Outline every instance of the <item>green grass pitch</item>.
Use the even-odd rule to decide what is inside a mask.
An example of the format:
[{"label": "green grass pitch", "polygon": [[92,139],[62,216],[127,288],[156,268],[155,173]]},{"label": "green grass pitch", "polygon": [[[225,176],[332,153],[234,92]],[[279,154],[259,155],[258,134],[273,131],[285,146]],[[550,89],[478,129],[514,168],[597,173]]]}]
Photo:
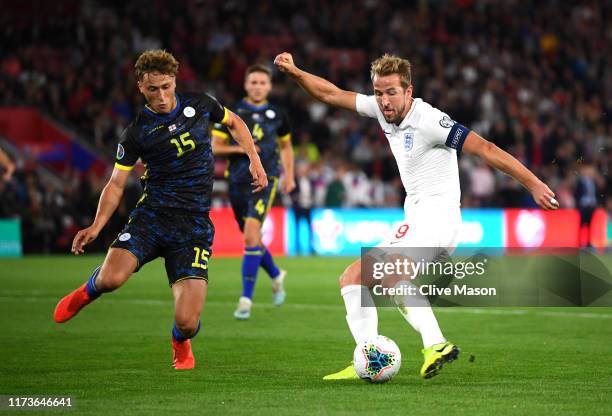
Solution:
[{"label": "green grass pitch", "polygon": [[[420,338],[395,310],[379,310],[379,332],[395,340],[403,352],[402,369],[397,377],[385,385],[370,385],[364,382],[323,382],[322,376],[348,365],[354,345],[345,321],[343,304],[337,285],[337,277],[352,258],[280,258],[278,263],[289,271],[286,286],[288,294],[286,306],[272,307],[269,278],[260,270],[251,321],[238,322],[231,316],[240,292],[240,259],[211,259],[209,295],[202,318],[203,330],[193,342],[197,369],[180,373],[171,368],[170,334],[173,317],[173,303],[161,260],[151,263],[134,276],[123,288],[96,301],[67,324],[54,324],[51,314],[59,298],[84,282],[101,257],[89,256],[73,258],[65,256],[0,260],[0,353],[0,396],[73,396],[75,407],[71,414],[139,415],[150,414],[266,414],[359,414],[456,415],[612,414],[612,308],[488,309],[437,308],[437,317],[446,336],[462,348],[462,357],[431,380],[421,380],[417,373],[422,362]],[[467,359],[472,353],[477,358],[472,363]],[[5,407],[0,412],[18,413]],[[54,412],[47,410],[27,414]]]}]

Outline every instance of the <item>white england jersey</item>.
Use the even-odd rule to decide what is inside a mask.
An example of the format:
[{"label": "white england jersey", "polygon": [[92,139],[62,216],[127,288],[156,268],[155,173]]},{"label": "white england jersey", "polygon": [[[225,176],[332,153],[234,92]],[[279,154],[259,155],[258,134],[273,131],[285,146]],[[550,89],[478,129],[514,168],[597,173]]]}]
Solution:
[{"label": "white england jersey", "polygon": [[419,98],[414,99],[411,109],[399,125],[387,123],[377,104],[375,96],[357,94],[356,103],[356,110],[361,115],[377,119],[388,141],[399,168],[401,179],[407,195],[405,207],[413,205],[460,206],[460,190],[457,157],[457,150],[460,151],[469,130],[460,124],[455,122],[446,114]]}]

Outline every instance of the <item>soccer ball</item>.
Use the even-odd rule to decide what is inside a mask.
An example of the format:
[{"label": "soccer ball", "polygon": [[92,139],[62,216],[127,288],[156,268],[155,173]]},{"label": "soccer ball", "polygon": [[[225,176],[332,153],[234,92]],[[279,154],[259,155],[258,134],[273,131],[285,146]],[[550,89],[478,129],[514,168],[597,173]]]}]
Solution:
[{"label": "soccer ball", "polygon": [[374,338],[369,339],[359,342],[354,350],[353,363],[356,372],[359,377],[372,383],[384,383],[388,381],[398,373],[401,365],[401,353],[396,343],[383,335],[379,335]]}]

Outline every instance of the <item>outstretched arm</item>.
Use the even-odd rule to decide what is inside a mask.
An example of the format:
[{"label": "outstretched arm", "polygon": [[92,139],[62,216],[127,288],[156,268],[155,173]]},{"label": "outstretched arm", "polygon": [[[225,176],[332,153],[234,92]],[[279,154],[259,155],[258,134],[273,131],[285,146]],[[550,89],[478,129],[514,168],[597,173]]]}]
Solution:
[{"label": "outstretched arm", "polygon": [[[212,142],[211,142],[213,154],[217,156],[226,156],[232,154],[246,154],[246,150],[241,146],[228,144],[226,138],[222,137],[218,135],[213,131],[212,136]],[[258,146],[255,146],[257,151],[259,152]]]},{"label": "outstretched arm", "polygon": [[262,165],[250,132],[243,120],[233,112],[226,110],[230,113],[225,124],[233,138],[237,141],[244,151],[245,154],[249,157],[250,163],[249,169],[253,178],[253,193],[258,192],[267,186],[268,182],[266,174]]},{"label": "outstretched arm", "polygon": [[489,165],[511,176],[522,184],[532,195],[537,204],[541,207],[547,210],[552,210],[557,209],[559,205],[555,198],[555,195],[549,187],[537,177],[519,161],[511,155],[472,131],[468,135],[463,145],[462,150],[467,153],[479,156],[482,159]]},{"label": "outstretched arm", "polygon": [[327,80],[302,70],[295,66],[291,53],[284,52],[276,56],[274,63],[281,71],[286,73],[295,81],[310,95],[314,98],[327,104],[356,112],[356,93],[354,92],[343,90]]},{"label": "outstretched arm", "polygon": [[72,252],[77,255],[83,253],[84,246],[95,240],[118,206],[121,200],[130,172],[115,167],[109,180],[102,192],[99,201],[98,207],[94,221],[92,225],[78,232],[73,241],[72,248]]}]

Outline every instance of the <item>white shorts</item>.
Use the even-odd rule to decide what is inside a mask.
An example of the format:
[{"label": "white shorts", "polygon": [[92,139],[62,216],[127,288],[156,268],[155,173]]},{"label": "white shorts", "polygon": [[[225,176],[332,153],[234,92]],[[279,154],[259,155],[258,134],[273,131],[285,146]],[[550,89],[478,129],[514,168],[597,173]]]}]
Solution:
[{"label": "white shorts", "polygon": [[[458,243],[461,224],[461,213],[459,207],[451,206],[419,204],[405,207],[405,220],[395,226],[391,235],[376,247],[383,248],[412,248],[433,249],[427,251],[429,259],[432,259],[444,251],[449,255],[454,251]],[[422,250],[418,250],[420,258]]]}]

